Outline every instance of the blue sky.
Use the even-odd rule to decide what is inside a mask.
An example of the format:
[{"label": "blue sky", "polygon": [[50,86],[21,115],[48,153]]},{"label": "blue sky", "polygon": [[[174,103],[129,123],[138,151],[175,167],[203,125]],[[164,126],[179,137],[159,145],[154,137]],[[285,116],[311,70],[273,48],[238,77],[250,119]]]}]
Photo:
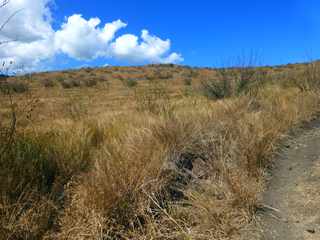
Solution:
[{"label": "blue sky", "polygon": [[171,53],[177,53],[180,57],[172,58],[181,64],[197,66],[213,66],[220,65],[237,56],[252,52],[258,55],[262,64],[271,65],[291,63],[320,58],[320,1],[312,0],[255,1],[251,0],[243,1],[230,0],[220,1],[199,0],[195,1],[175,1],[171,0],[153,1],[144,0],[140,1],[128,0],[117,1],[55,0],[55,4],[49,3],[51,15],[50,25],[54,31],[60,31],[62,24],[67,22],[69,17],[75,14],[81,14],[83,19],[99,18],[101,22],[96,28],[102,29],[104,24],[113,22],[119,19],[128,25],[116,31],[112,41],[123,35],[128,34],[136,36],[141,43],[141,30],[146,29],[149,35],[162,40],[158,44],[163,44],[168,38],[171,43],[164,48],[165,54],[161,53],[151,58],[146,57],[139,61],[135,61],[133,56],[140,55],[141,51],[130,52],[130,57],[119,57],[118,53],[100,55],[86,59],[79,59],[67,49],[63,49],[47,58],[41,58],[40,65],[51,69],[72,68],[82,66],[99,66],[107,64],[114,65],[130,65],[143,64],[151,62],[166,62]]}]

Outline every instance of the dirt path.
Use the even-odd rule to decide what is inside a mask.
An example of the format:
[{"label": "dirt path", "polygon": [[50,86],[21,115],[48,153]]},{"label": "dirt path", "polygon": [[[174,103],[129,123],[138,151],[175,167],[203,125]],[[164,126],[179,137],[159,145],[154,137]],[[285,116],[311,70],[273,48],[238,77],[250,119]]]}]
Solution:
[{"label": "dirt path", "polygon": [[278,160],[276,160],[268,188],[264,195],[265,210],[259,214],[261,218],[262,238],[264,240],[320,240],[320,121],[314,122],[300,133],[287,142],[285,149],[281,153]]}]

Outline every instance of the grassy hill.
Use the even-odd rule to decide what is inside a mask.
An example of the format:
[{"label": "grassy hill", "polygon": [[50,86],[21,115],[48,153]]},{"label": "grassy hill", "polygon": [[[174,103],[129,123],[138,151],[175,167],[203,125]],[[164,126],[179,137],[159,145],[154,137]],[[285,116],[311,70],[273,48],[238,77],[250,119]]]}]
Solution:
[{"label": "grassy hill", "polygon": [[227,69],[194,68],[172,65],[151,65],[143,67],[110,67],[94,69],[88,68],[59,72],[41,73],[17,77],[10,77],[0,82],[0,239],[76,239],[236,239],[253,223],[256,210],[260,208],[259,195],[264,190],[265,170],[269,165],[281,139],[292,128],[315,117],[319,110],[320,63],[314,63],[261,68],[242,67]]}]

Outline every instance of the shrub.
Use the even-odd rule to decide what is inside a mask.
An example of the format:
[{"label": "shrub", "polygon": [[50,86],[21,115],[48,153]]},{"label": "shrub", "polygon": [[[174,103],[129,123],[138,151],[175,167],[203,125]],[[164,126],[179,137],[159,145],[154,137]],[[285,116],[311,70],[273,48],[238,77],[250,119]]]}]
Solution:
[{"label": "shrub", "polygon": [[127,79],[123,79],[120,81],[124,84],[123,85],[129,88],[132,88],[137,86],[138,85],[138,81],[135,79],[129,78],[125,78]]},{"label": "shrub", "polygon": [[145,78],[148,80],[154,80],[156,78],[154,72],[148,72],[147,74],[146,72]]},{"label": "shrub", "polygon": [[193,69],[191,69],[184,71],[182,74],[182,76],[185,78],[189,78],[193,79],[198,77],[199,76],[199,72],[197,70]]},{"label": "shrub", "polygon": [[60,82],[63,88],[68,89],[78,87],[82,86],[81,85],[81,81],[77,79],[64,79],[64,80]]},{"label": "shrub", "polygon": [[223,77],[219,79],[217,79],[209,78],[205,80],[201,80],[200,85],[201,83],[201,91],[203,95],[210,99],[220,99],[224,98],[229,97],[232,95],[232,80],[229,76],[223,75]]},{"label": "shrub", "polygon": [[45,79],[41,81],[43,86],[46,88],[51,88],[55,86],[56,85],[53,79]]},{"label": "shrub", "polygon": [[239,68],[221,68],[216,70],[217,77],[215,78],[211,77],[200,82],[202,94],[211,99],[219,99],[248,94],[254,95],[257,94],[257,91],[266,80],[266,74],[264,71],[260,71],[251,67],[241,67]]},{"label": "shrub", "polygon": [[173,78],[173,74],[169,71],[163,70],[165,69],[158,69],[156,70],[155,70],[151,72],[146,75],[146,79],[151,80],[162,80],[169,79]]},{"label": "shrub", "polygon": [[318,89],[320,88],[320,63],[316,62],[314,62],[306,65],[301,73],[295,74],[296,75],[291,74],[291,80],[292,84],[300,89],[300,91],[308,91]]},{"label": "shrub", "polygon": [[184,78],[183,82],[184,80],[184,85],[187,86],[191,86],[192,84],[192,78]]},{"label": "shrub", "polygon": [[98,83],[99,82],[95,79],[87,79],[83,81],[85,86],[88,87],[93,87],[97,85]]},{"label": "shrub", "polygon": [[20,81],[15,80],[13,81],[8,81],[8,80],[5,82],[0,82],[0,92],[4,93],[2,94],[19,93],[24,93],[29,91],[29,86],[27,83]]},{"label": "shrub", "polygon": [[161,114],[170,115],[172,112],[174,107],[171,101],[170,102],[170,97],[166,88],[165,89],[165,85],[159,82],[150,82],[148,85],[136,90],[135,93],[135,97],[137,105],[137,109],[138,111],[147,112],[158,115]]},{"label": "shrub", "polygon": [[169,79],[173,78],[173,74],[171,72],[162,70],[159,70],[155,72],[155,78],[160,79]]},{"label": "shrub", "polygon": [[95,70],[93,68],[89,67],[85,67],[81,69],[87,73],[91,73]]}]

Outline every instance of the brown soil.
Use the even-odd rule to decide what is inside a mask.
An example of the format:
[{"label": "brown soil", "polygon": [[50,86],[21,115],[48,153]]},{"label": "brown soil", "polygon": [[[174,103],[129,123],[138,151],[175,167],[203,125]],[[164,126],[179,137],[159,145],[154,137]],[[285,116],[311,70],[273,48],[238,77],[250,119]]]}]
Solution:
[{"label": "brown soil", "polygon": [[275,163],[270,179],[267,190],[264,194],[263,199],[263,210],[258,215],[258,221],[262,230],[260,239],[267,240],[320,240],[320,121],[315,121],[306,128],[300,133],[288,140]]}]

